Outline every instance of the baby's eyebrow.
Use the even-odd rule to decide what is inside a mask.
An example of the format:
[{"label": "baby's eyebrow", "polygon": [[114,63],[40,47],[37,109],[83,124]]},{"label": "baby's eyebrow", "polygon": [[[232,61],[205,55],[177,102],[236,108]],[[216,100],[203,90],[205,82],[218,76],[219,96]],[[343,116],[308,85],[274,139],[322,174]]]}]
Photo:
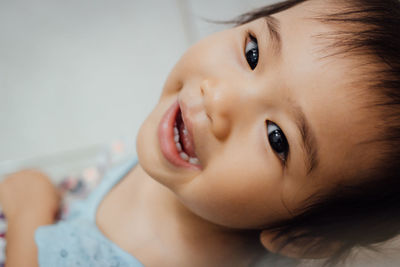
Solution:
[{"label": "baby's eyebrow", "polygon": [[292,111],[294,115],[295,119],[295,123],[300,133],[302,142],[301,142],[304,153],[305,165],[307,169],[307,176],[315,169],[319,162],[318,153],[317,154],[318,148],[317,141],[310,125],[300,106],[299,106],[292,101],[291,102]]},{"label": "baby's eyebrow", "polygon": [[[315,169],[319,162],[318,153],[317,154],[318,149],[316,139],[311,127],[305,115],[300,106],[296,105],[294,101],[290,101],[292,109],[295,119],[295,123],[300,133],[302,142],[301,143],[303,149],[304,155],[305,164],[307,171],[308,175]],[[282,45],[282,41],[280,29],[280,21],[275,17],[269,15],[264,17],[271,39],[271,46],[274,50],[277,56],[281,56]]]},{"label": "baby's eyebrow", "polygon": [[280,27],[280,22],[277,18],[270,16],[265,16],[264,19],[266,23],[269,32],[269,36],[271,36],[271,40],[272,46],[276,53],[277,54],[279,55],[281,51],[282,44],[281,40]]},{"label": "baby's eyebrow", "polygon": [[[315,136],[305,115],[300,106],[298,106],[295,102],[291,100],[290,105],[292,109],[292,115],[294,113],[295,123],[301,136],[301,144],[306,168],[307,176],[315,169],[319,162],[317,142]],[[280,29],[280,21],[275,17],[269,15],[264,17],[264,20],[267,26],[269,32],[268,36],[270,36],[272,49],[273,49],[278,57],[281,56],[282,45],[282,41]]]}]

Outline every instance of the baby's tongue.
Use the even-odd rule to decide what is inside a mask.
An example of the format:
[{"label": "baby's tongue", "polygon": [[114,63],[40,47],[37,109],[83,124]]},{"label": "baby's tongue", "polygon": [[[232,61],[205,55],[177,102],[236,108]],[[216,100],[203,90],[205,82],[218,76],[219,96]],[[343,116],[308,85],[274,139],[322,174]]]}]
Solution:
[{"label": "baby's tongue", "polygon": [[183,150],[191,157],[196,157],[194,150],[194,146],[190,140],[188,134],[188,132],[185,125],[183,121],[182,122],[179,128],[180,134],[179,132],[180,136],[181,142],[183,146]]}]

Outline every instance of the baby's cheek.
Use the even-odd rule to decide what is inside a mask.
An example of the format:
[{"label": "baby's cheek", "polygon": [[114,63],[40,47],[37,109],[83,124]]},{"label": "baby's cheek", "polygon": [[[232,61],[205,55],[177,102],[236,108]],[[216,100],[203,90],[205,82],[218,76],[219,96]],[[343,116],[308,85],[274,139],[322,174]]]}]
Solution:
[{"label": "baby's cheek", "polygon": [[170,72],[166,81],[164,84],[162,91],[162,97],[168,96],[179,93],[183,86],[183,80],[182,75],[177,68],[177,66],[175,66]]},{"label": "baby's cheek", "polygon": [[269,222],[274,221],[281,215],[283,208],[280,198],[282,185],[280,179],[266,178],[248,170],[246,171],[232,168],[210,174],[206,172],[202,174],[202,177],[198,177],[185,187],[179,194],[182,202],[195,214],[211,222],[229,227],[238,228],[256,228]]}]

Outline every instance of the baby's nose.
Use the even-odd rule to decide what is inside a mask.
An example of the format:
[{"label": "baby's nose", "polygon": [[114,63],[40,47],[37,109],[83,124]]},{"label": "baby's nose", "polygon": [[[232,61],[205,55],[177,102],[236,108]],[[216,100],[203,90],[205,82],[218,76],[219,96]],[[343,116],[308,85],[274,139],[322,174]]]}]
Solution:
[{"label": "baby's nose", "polygon": [[237,105],[238,101],[238,94],[230,83],[221,81],[214,79],[204,79],[200,86],[201,93],[203,97],[204,104],[205,110],[211,122],[211,129],[217,139],[223,140],[229,135],[234,117],[235,109]]}]

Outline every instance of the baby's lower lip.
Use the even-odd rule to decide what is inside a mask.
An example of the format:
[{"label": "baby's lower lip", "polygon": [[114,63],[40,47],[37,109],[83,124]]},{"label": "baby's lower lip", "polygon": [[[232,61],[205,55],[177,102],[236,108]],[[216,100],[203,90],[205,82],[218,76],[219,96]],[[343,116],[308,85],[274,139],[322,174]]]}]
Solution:
[{"label": "baby's lower lip", "polygon": [[198,170],[201,169],[200,165],[191,163],[183,159],[180,155],[181,152],[179,152],[176,146],[174,138],[174,128],[175,120],[180,109],[178,101],[175,101],[171,106],[165,113],[160,122],[158,129],[158,137],[161,151],[163,155],[169,162],[175,166]]}]

